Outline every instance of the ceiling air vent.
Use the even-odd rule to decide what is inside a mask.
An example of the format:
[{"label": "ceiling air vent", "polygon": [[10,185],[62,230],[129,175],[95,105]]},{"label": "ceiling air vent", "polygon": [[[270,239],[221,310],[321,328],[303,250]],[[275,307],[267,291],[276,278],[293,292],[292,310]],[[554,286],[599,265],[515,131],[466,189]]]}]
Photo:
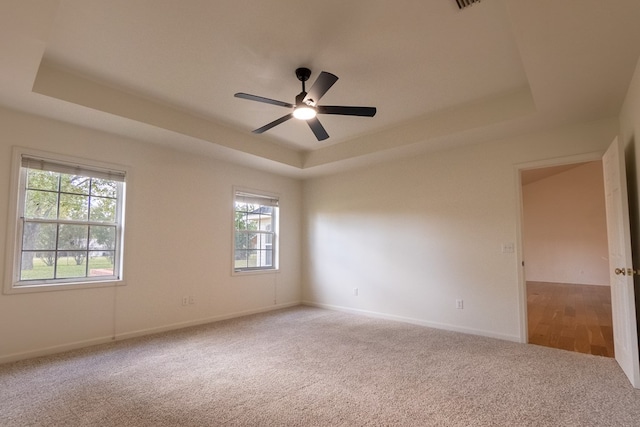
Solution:
[{"label": "ceiling air vent", "polygon": [[481,1],[479,0],[456,0],[457,6],[458,4],[459,9],[462,9],[466,7],[470,6],[474,3],[478,3]]}]

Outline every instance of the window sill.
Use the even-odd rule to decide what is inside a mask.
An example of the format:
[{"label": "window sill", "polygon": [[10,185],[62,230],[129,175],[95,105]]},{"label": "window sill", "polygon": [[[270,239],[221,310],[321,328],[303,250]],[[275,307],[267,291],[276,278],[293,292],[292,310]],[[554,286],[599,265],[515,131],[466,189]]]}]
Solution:
[{"label": "window sill", "polygon": [[273,269],[267,269],[245,270],[232,270],[232,276],[258,275],[263,274],[273,274],[278,273],[281,271],[279,269],[275,268]]},{"label": "window sill", "polygon": [[4,294],[20,294],[44,292],[87,289],[126,286],[125,280],[106,280],[104,281],[72,282],[67,283],[51,284],[19,285],[7,286],[4,290]]}]

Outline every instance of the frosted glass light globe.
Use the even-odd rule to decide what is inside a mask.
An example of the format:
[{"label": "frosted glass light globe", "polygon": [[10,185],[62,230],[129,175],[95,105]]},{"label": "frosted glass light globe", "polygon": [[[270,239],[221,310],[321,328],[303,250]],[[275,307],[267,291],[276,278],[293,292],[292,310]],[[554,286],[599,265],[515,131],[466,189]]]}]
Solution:
[{"label": "frosted glass light globe", "polygon": [[294,118],[301,120],[308,120],[314,118],[316,115],[316,111],[314,108],[307,106],[300,106],[295,109],[293,113]]}]

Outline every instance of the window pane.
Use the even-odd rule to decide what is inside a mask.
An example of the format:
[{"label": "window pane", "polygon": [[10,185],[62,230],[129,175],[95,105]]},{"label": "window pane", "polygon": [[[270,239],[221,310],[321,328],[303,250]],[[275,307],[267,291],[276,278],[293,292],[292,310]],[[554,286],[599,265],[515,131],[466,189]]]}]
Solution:
[{"label": "window pane", "polygon": [[56,258],[56,253],[53,251],[39,251],[37,252],[36,253],[36,257],[38,261],[39,262],[43,265],[50,267],[54,266]]},{"label": "window pane", "polygon": [[114,263],[115,251],[90,251],[89,254],[89,276],[114,276]]},{"label": "window pane", "polygon": [[270,231],[271,229],[272,218],[271,215],[260,215],[259,229],[265,231]]},{"label": "window pane", "polygon": [[246,229],[249,230],[259,230],[260,219],[258,215],[249,214],[246,220]]},{"label": "window pane", "polygon": [[249,212],[254,209],[252,207],[252,206],[245,203],[237,202],[235,203],[236,209],[236,211],[241,212]]},{"label": "window pane", "polygon": [[249,249],[254,249],[258,247],[258,245],[259,235],[255,233],[246,233],[247,239],[247,246],[245,246]]},{"label": "window pane", "polygon": [[56,240],[57,224],[43,223],[25,222],[23,234],[23,250],[55,250]]},{"label": "window pane", "polygon": [[118,182],[101,179],[95,178],[92,179],[91,192],[92,195],[113,198],[117,198],[117,190]]},{"label": "window pane", "polygon": [[89,249],[94,250],[115,250],[116,244],[116,226],[90,226]]},{"label": "window pane", "polygon": [[61,250],[76,250],[74,249],[86,250],[88,246],[88,225],[82,225],[60,224],[59,229],[58,249]]},{"label": "window pane", "polygon": [[242,212],[236,211],[235,216],[235,222],[236,230],[246,230],[247,228],[247,220],[246,213]]},{"label": "window pane", "polygon": [[105,198],[99,197],[92,197],[90,204],[90,221],[103,222],[108,222],[112,223],[116,221],[116,199]]},{"label": "window pane", "polygon": [[75,220],[86,221],[88,218],[88,196],[80,195],[60,194],[60,213],[59,218],[65,220]]},{"label": "window pane", "polygon": [[244,250],[236,250],[235,253],[235,268],[245,268],[248,266],[247,259],[248,255],[248,251]]},{"label": "window pane", "polygon": [[240,249],[244,249],[248,248],[248,237],[247,233],[242,232],[238,232],[236,235],[235,240],[235,248],[239,250]]},{"label": "window pane", "polygon": [[256,234],[256,238],[254,239],[255,243],[255,248],[261,250],[259,249],[263,249],[264,245],[263,243],[264,235],[262,234]]},{"label": "window pane", "polygon": [[62,192],[87,195],[89,194],[90,178],[82,176],[65,174],[61,174],[60,179],[60,184]]},{"label": "window pane", "polygon": [[247,267],[249,268],[253,268],[258,266],[257,260],[258,260],[257,252],[254,250],[247,250]]},{"label": "window pane", "polygon": [[21,265],[20,280],[53,279],[54,277],[54,268],[55,252],[51,251],[47,252],[22,252]]},{"label": "window pane", "polygon": [[55,193],[46,191],[32,190],[26,190],[25,206],[25,210],[24,214],[25,218],[42,219],[57,219],[58,193]]},{"label": "window pane", "polygon": [[272,260],[273,256],[271,251],[261,251],[260,254],[260,266],[265,267],[272,267]]},{"label": "window pane", "polygon": [[36,189],[54,191],[58,191],[59,173],[55,172],[37,170],[29,169],[27,179],[27,188],[32,189]]},{"label": "window pane", "polygon": [[56,270],[56,278],[63,278],[86,277],[86,261],[87,252],[83,251],[68,251],[66,252],[59,252],[58,254]]}]

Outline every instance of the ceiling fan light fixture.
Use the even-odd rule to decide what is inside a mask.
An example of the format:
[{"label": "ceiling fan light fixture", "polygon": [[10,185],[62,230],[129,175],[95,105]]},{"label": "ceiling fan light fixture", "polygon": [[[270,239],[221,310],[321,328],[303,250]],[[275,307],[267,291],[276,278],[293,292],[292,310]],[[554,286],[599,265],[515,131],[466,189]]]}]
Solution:
[{"label": "ceiling fan light fixture", "polygon": [[294,118],[301,120],[308,120],[313,118],[316,117],[317,112],[315,108],[305,105],[301,105],[303,106],[296,107],[293,113]]}]

